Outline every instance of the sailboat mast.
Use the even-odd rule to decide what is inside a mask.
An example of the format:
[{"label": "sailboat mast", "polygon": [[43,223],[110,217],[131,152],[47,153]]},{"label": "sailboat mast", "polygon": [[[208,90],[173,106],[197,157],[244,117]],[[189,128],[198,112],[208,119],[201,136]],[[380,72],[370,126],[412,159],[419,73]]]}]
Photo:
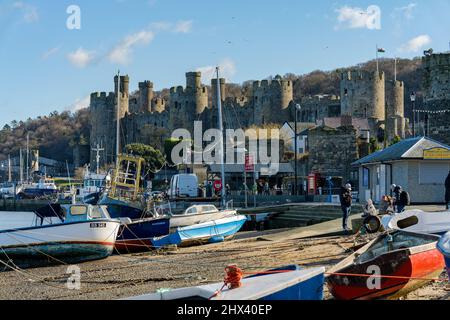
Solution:
[{"label": "sailboat mast", "polygon": [[20,148],[20,154],[19,159],[20,165],[19,163],[20,169],[20,182],[22,185],[23,181],[23,161],[22,148]]},{"label": "sailboat mast", "polygon": [[224,140],[223,131],[222,108],[222,100],[220,86],[219,71],[219,67],[216,68],[217,76],[217,95],[218,117],[218,124],[221,135],[220,138],[220,151],[221,173],[221,179],[222,187],[221,191],[222,207],[225,208],[226,202],[225,178],[224,157]]},{"label": "sailboat mast", "polygon": [[27,141],[26,158],[26,179],[28,183],[29,181],[29,133],[27,133]]},{"label": "sailboat mast", "polygon": [[120,105],[121,91],[120,74],[120,70],[118,71],[118,75],[117,102],[116,129],[116,162],[118,162],[118,160],[120,152]]},{"label": "sailboat mast", "polygon": [[8,182],[12,182],[11,164],[11,159],[9,154],[8,156]]}]

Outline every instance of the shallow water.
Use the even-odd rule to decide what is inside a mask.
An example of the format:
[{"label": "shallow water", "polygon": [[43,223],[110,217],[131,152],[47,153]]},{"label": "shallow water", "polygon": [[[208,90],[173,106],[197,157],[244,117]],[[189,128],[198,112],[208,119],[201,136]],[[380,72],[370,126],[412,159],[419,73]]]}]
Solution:
[{"label": "shallow water", "polygon": [[12,212],[0,211],[0,230],[10,229],[14,228],[29,227],[34,224],[35,214],[31,212]]}]

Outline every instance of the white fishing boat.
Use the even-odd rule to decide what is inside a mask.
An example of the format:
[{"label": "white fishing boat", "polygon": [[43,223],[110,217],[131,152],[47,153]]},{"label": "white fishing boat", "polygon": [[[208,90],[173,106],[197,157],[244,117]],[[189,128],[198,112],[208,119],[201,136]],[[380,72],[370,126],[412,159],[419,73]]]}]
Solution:
[{"label": "white fishing boat", "polygon": [[448,231],[450,231],[450,211],[427,212],[417,209],[409,210],[392,216],[388,215],[382,218],[382,224],[385,229],[403,230],[417,233],[440,234],[440,235],[444,234]]},{"label": "white fishing boat", "polygon": [[170,217],[170,228],[174,229],[177,228],[191,226],[196,224],[208,222],[234,216],[237,214],[237,211],[228,209],[224,210],[219,210],[216,206],[208,204],[208,205],[200,205],[191,206],[182,212],[178,214],[172,214]]},{"label": "white fishing boat", "polygon": [[34,226],[5,230],[0,230],[0,257],[3,266],[9,265],[24,267],[34,267],[48,264],[61,263],[73,263],[104,258],[112,253],[121,221],[111,219],[105,207],[101,206],[81,205],[71,205],[63,206],[54,204],[35,211],[36,217]]},{"label": "white fishing boat", "polygon": [[325,268],[323,267],[306,269],[286,270],[284,272],[282,267],[273,273],[245,278],[241,280],[242,287],[231,289],[227,287],[221,290],[224,285],[224,282],[198,286],[169,290],[160,290],[159,292],[128,298],[124,300],[234,300],[238,301],[253,300],[322,300]]}]

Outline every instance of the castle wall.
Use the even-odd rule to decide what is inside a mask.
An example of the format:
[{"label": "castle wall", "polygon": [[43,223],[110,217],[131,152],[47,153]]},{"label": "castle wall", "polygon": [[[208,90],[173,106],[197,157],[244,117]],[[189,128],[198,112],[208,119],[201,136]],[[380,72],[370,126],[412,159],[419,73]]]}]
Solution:
[{"label": "castle wall", "polygon": [[[434,54],[430,56],[423,57],[422,62],[424,74],[424,109],[428,111],[428,114],[422,113],[420,115],[421,120],[425,120],[425,126],[429,125],[429,129],[430,137],[446,144],[450,144],[450,53],[444,53],[440,54]],[[427,121],[427,116],[430,119]]]}]

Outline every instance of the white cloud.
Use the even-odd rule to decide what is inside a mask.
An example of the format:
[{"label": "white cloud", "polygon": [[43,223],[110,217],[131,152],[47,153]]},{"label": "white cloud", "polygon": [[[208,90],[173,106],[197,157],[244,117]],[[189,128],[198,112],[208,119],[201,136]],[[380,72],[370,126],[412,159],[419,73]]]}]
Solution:
[{"label": "white cloud", "polygon": [[[225,78],[228,82],[235,75],[236,71],[236,67],[234,61],[228,58],[226,58],[221,61],[219,65],[220,71],[220,77],[221,77]],[[216,66],[206,66],[198,68],[197,69],[196,71],[200,71],[202,74],[202,78],[203,78],[210,83],[211,79],[216,77]]]},{"label": "white cloud", "polygon": [[80,48],[73,52],[69,53],[67,57],[68,57],[69,62],[75,66],[81,68],[83,68],[90,64],[93,60],[95,55],[95,51],[87,51],[80,47]]},{"label": "white cloud", "polygon": [[71,105],[65,108],[67,109],[64,110],[74,112],[87,108],[90,104],[90,96],[86,96],[86,97],[80,99],[76,99],[76,101]]},{"label": "white cloud", "polygon": [[344,6],[336,10],[338,14],[337,20],[339,24],[336,28],[340,27],[354,29],[358,28],[377,29],[381,29],[381,11],[379,7],[375,6],[370,6],[366,9],[355,7]]},{"label": "white cloud", "polygon": [[61,47],[59,46],[60,47],[55,47],[50,49],[44,53],[42,55],[42,59],[45,60],[49,58],[51,56],[55,54],[59,51]]},{"label": "white cloud", "polygon": [[176,33],[189,33],[192,29],[193,20],[188,20],[186,21],[178,21],[175,26],[173,31]]},{"label": "white cloud", "polygon": [[[413,3],[411,3],[406,6],[397,8],[393,11],[401,13],[406,19],[410,20],[414,18],[414,11],[417,6],[417,4]],[[395,13],[394,12],[394,17],[398,16]]]},{"label": "white cloud", "polygon": [[27,23],[31,23],[36,22],[39,20],[39,16],[38,11],[36,7],[28,4],[21,1],[17,1],[12,4],[13,8],[21,11],[23,15],[23,20]]},{"label": "white cloud", "polygon": [[147,45],[153,40],[154,36],[154,32],[147,30],[142,30],[142,31],[132,34],[126,37],[110,52],[108,56],[109,60],[113,63],[124,64],[128,64],[131,60],[131,55],[135,46],[140,45]]},{"label": "white cloud", "polygon": [[425,46],[431,43],[432,39],[429,35],[420,35],[410,40],[399,48],[398,50],[401,52],[410,53],[414,53],[419,51]]}]

